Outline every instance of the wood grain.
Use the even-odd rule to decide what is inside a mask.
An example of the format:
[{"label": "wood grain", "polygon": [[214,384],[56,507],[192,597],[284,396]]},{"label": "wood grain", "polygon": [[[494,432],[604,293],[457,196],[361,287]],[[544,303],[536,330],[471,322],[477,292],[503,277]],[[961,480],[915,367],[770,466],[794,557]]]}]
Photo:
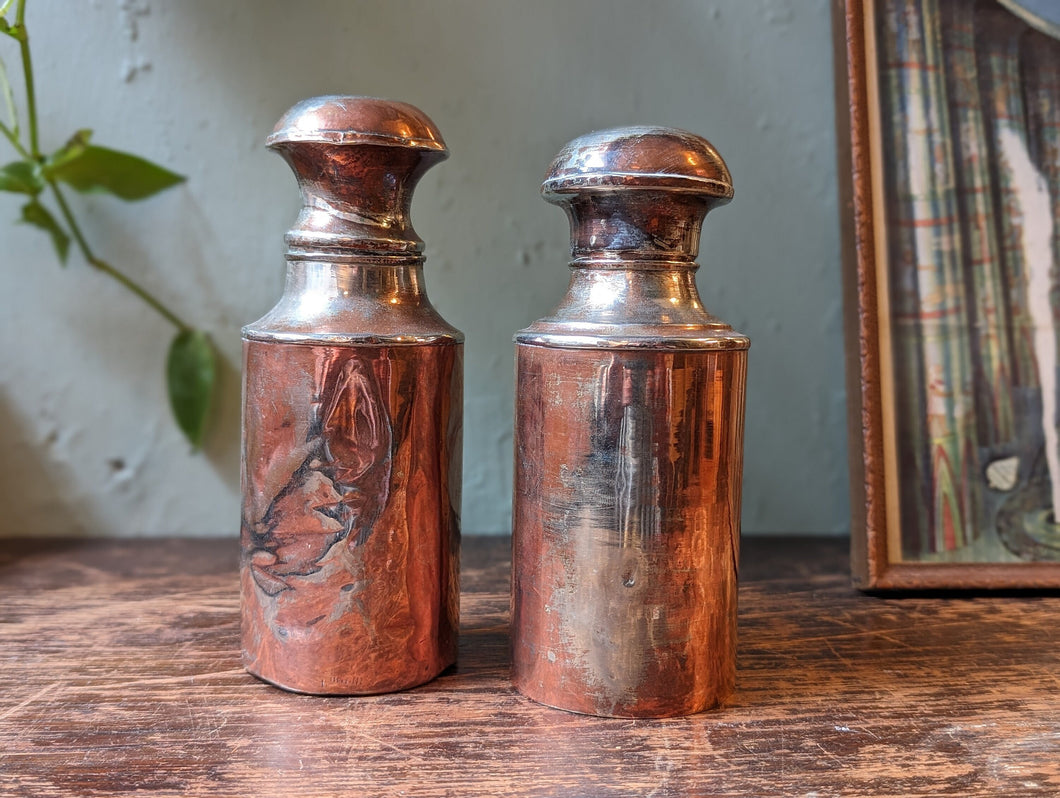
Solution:
[{"label": "wood grain", "polygon": [[474,538],[464,541],[463,616],[459,665],[415,691],[368,698],[318,698],[285,693],[246,675],[239,663],[237,544],[235,540],[96,541],[5,541],[0,558],[0,794],[15,796],[298,796],[805,795],[1060,795],[1060,596],[1050,595],[883,599],[859,594],[849,586],[844,540],[745,539],[741,573],[737,689],[726,709],[688,718],[659,721],[601,720],[544,708],[515,693],[508,683],[508,541]]}]

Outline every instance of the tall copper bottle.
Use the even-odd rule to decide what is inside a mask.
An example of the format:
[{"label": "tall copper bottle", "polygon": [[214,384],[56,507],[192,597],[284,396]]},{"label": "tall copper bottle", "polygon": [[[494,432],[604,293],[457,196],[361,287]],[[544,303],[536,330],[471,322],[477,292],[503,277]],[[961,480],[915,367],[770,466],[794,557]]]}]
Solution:
[{"label": "tall copper bottle", "polygon": [[426,169],[448,156],[437,127],[421,112],[408,104],[356,97],[320,97],[295,105],[266,140],[294,169],[305,203],[297,222],[287,235],[287,282],[282,298],[266,316],[244,328],[242,568],[241,572],[243,657],[249,672],[284,689],[314,694],[369,694],[404,689],[426,682],[455,661],[457,628],[463,335],[438,316],[423,290],[423,245],[408,220],[412,191]]},{"label": "tall copper bottle", "polygon": [[732,198],[731,176],[716,150],[702,138],[671,128],[625,128],[587,135],[567,144],[551,165],[541,192],[568,213],[572,232],[572,283],[556,311],[516,335],[517,348],[512,623],[514,684],[524,694],[547,705],[588,714],[625,717],[661,717],[694,713],[720,704],[733,689],[735,670],[736,600],[747,339],[708,313],[701,305],[694,278],[701,223],[706,212]]}]

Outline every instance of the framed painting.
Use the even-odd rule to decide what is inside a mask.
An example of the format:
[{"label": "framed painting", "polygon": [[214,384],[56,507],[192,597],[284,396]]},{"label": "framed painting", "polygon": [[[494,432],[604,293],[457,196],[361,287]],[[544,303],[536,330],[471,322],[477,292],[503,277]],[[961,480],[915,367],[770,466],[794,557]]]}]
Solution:
[{"label": "framed painting", "polygon": [[837,85],[852,492],[852,568],[856,585],[867,590],[974,589],[1060,587],[1060,440],[1060,38],[1060,5],[1053,0],[836,0]]}]

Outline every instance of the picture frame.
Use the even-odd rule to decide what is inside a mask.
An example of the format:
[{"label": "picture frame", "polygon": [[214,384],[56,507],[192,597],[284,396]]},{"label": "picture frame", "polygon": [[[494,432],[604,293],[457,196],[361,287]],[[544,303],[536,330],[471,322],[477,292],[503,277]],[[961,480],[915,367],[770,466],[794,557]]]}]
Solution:
[{"label": "picture frame", "polygon": [[[1060,451],[1045,419],[1057,424],[1056,348],[1060,315],[1060,130],[1060,41],[1049,38],[1051,23],[1020,7],[1021,0],[837,0],[833,3],[852,521],[851,562],[854,585],[868,591],[1060,588],[1060,536],[1051,498],[1060,492]],[[1011,98],[990,81],[1019,67],[1005,60],[1017,45],[1038,48],[1028,58],[1045,54],[1045,68],[1029,72],[1035,86],[1018,92],[1033,112],[1057,113],[1039,128],[1057,136],[1026,132],[1028,162],[1039,165],[1033,215],[1023,173],[1013,177],[1008,122],[1001,103]],[[1049,253],[1003,272],[1014,240],[1026,253]],[[1017,235],[1013,230],[1013,206],[1020,211]],[[996,282],[993,303],[983,297]],[[990,284],[988,269],[1002,274]],[[1037,249],[1024,246],[1036,235]]]}]

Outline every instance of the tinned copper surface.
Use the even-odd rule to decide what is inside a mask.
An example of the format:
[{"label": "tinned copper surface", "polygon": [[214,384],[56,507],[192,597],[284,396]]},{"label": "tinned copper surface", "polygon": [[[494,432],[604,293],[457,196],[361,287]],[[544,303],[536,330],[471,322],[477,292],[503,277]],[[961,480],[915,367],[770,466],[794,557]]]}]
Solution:
[{"label": "tinned copper surface", "polygon": [[455,661],[458,606],[461,347],[454,345],[373,347],[305,346],[259,341],[244,342],[246,432],[243,522],[242,606],[245,666],[253,673],[282,687],[303,692],[356,694],[386,692],[425,683]]},{"label": "tinned copper surface", "polygon": [[625,716],[664,716],[698,712],[720,703],[733,689],[735,636],[743,392],[747,354],[742,351],[698,352],[602,351],[520,346],[516,390],[520,398],[517,421],[514,574],[514,683],[523,692],[542,703],[590,714]]},{"label": "tinned copper surface", "polygon": [[735,671],[736,615],[744,405],[748,339],[703,309],[694,279],[701,221],[708,210],[732,197],[731,177],[717,153],[705,140],[683,131],[664,128],[628,128],[588,135],[569,144],[552,164],[542,190],[547,200],[563,206],[571,221],[572,275],[569,290],[553,313],[517,334],[512,620],[514,685],[527,696],[554,707],[603,716],[658,717],[689,714],[717,706],[733,691]]},{"label": "tinned copper surface", "polygon": [[369,694],[403,689],[426,682],[455,661],[459,603],[459,526],[462,413],[462,335],[441,318],[428,301],[423,282],[423,245],[408,219],[413,187],[428,167],[447,156],[441,136],[425,114],[406,104],[356,97],[321,97],[298,104],[283,118],[267,141],[295,170],[305,206],[287,237],[287,280],[282,298],[263,318],[244,328],[242,566],[241,570],[243,659],[249,672],[285,689],[315,694]]}]

